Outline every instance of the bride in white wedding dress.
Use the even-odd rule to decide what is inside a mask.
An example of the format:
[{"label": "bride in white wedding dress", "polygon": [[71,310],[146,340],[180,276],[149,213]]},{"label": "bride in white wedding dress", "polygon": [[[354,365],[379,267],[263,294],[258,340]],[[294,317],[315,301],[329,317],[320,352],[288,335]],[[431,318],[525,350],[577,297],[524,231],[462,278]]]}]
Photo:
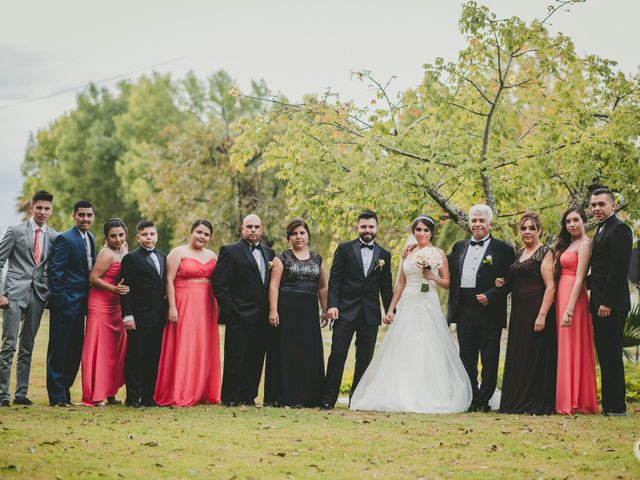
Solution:
[{"label": "bride in white wedding dress", "polygon": [[[352,396],[350,406],[351,410],[368,410],[394,412],[439,413],[465,412],[471,404],[472,392],[469,378],[459,358],[458,350],[441,309],[436,287],[449,288],[449,273],[446,255],[438,248],[431,246],[430,240],[435,229],[435,222],[430,216],[420,216],[413,223],[412,230],[418,246],[403,261],[392,302],[384,321],[392,324]],[[423,277],[423,267],[426,273],[428,280]],[[394,306],[397,312],[394,318]]]}]

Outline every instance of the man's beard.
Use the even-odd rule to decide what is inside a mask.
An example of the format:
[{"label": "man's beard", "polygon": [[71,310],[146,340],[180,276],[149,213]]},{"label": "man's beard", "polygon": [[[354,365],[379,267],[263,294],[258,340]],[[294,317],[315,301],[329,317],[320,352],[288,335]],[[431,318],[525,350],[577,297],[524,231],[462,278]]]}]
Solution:
[{"label": "man's beard", "polygon": [[[376,233],[373,233],[368,232],[364,233],[360,233],[359,236],[362,241],[366,243],[370,243],[372,241],[376,238]],[[365,238],[365,236],[368,237],[370,238]]]}]

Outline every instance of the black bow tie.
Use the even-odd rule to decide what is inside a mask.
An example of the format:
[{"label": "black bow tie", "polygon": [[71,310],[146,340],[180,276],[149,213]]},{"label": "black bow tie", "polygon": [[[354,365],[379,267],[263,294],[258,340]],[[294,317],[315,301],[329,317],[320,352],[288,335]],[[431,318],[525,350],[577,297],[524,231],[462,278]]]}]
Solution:
[{"label": "black bow tie", "polygon": [[255,245],[249,245],[250,249],[252,252],[257,249],[260,250],[260,245],[259,243]]},{"label": "black bow tie", "polygon": [[373,245],[369,245],[361,242],[360,244],[360,248],[367,248],[371,250],[375,249]]},{"label": "black bow tie", "polygon": [[153,249],[149,250],[145,248],[144,250],[143,248],[144,252],[148,255],[152,255],[151,254],[156,252],[156,249]]},{"label": "black bow tie", "polygon": [[477,241],[471,240],[470,243],[471,246],[483,246],[485,242],[485,240],[481,240]]}]

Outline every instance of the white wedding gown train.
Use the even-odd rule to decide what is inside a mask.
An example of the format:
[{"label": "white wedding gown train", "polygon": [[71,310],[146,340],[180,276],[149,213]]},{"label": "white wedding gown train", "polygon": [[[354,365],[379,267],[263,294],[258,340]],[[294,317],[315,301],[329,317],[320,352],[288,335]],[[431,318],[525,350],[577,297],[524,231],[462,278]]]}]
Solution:
[{"label": "white wedding gown train", "polygon": [[415,262],[416,257],[423,249],[415,251],[405,259],[403,269],[407,282],[398,305],[395,319],[352,396],[350,409],[397,412],[438,413],[454,413],[467,411],[472,401],[472,391],[468,376],[459,358],[458,350],[441,309],[436,289],[432,281],[429,292],[421,292],[422,278],[420,269]]}]

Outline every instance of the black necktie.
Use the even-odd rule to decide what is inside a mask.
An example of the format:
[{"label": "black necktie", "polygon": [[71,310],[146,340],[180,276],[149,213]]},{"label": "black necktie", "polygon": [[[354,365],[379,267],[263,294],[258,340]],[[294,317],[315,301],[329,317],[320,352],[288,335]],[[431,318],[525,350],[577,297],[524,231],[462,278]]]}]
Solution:
[{"label": "black necktie", "polygon": [[476,241],[472,240],[470,242],[471,247],[472,246],[478,246],[482,247],[483,246],[485,241],[483,240]]},{"label": "black necktie", "polygon": [[371,250],[373,250],[374,246],[373,245],[363,244],[365,243],[360,243],[360,247],[361,249],[363,248],[367,248]]}]

